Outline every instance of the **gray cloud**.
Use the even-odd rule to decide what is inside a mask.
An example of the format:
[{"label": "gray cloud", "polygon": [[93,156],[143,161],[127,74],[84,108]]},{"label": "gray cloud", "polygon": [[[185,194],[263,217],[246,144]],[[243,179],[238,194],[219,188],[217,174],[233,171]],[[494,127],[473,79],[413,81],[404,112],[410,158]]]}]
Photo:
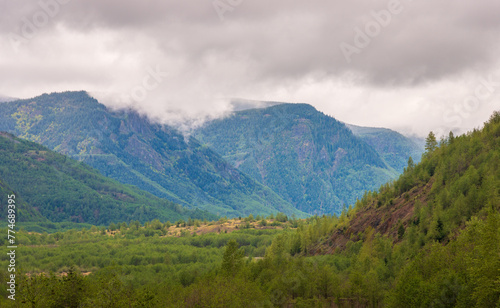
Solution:
[{"label": "gray cloud", "polygon": [[[180,123],[195,118],[213,117],[228,112],[230,98],[237,97],[258,100],[276,100],[312,103],[318,108],[343,120],[359,124],[399,127],[410,126],[409,130],[421,134],[431,129],[467,129],[478,125],[476,115],[488,113],[497,108],[500,89],[496,90],[466,117],[462,113],[460,122],[447,120],[457,107],[450,102],[462,102],[484,76],[498,72],[500,1],[490,0],[475,2],[399,0],[398,13],[389,13],[393,1],[284,1],[244,0],[220,17],[211,1],[152,1],[41,0],[53,15],[43,21],[44,9],[40,2],[1,0],[0,43],[8,48],[0,49],[0,92],[10,96],[28,96],[51,91],[86,89],[106,104],[113,106],[131,106],[166,123]],[[141,100],[134,99],[132,90],[142,86],[150,68],[158,67],[164,72],[160,83],[150,88]],[[348,62],[340,44],[348,44],[356,49]],[[366,46],[355,45],[361,34],[370,41]],[[437,114],[429,116],[428,102],[433,102]],[[29,38],[22,34],[28,28]],[[375,16],[385,17],[385,23]]]}]

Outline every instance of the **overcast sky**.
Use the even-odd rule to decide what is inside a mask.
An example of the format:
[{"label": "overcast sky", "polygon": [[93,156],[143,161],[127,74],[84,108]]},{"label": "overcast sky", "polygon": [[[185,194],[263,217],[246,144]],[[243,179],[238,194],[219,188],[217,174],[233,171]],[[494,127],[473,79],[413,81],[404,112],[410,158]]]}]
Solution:
[{"label": "overcast sky", "polygon": [[458,132],[481,126],[500,105],[500,0],[459,1],[443,0],[359,1],[225,0],[181,1],[161,0],[139,1],[109,0],[0,0],[0,95],[25,98],[56,91],[86,90],[107,106],[129,106],[165,123],[192,123],[227,112],[231,98],[308,103],[314,105],[317,109],[342,121],[358,125],[387,127],[410,133],[425,135],[430,131],[446,132],[452,129]]}]

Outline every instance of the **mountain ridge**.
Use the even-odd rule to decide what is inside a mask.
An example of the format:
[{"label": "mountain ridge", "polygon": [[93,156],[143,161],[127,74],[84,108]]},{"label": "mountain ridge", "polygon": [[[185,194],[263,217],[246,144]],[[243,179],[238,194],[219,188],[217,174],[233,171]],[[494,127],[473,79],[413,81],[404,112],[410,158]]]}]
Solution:
[{"label": "mountain ridge", "polygon": [[269,214],[281,211],[289,215],[295,214],[300,217],[306,215],[295,209],[266,186],[256,182],[228,164],[214,152],[200,144],[193,137],[186,140],[182,134],[169,126],[152,123],[145,117],[131,110],[111,111],[83,91],[46,94],[27,100],[21,100],[0,104],[0,130],[5,130],[29,140],[43,144],[56,151],[82,161],[97,169],[104,175],[116,179],[123,183],[135,185],[158,196],[188,207],[204,209],[218,215],[243,216],[251,214]]},{"label": "mountain ridge", "polygon": [[[179,219],[196,218],[215,218],[216,216],[200,211],[187,210],[169,201],[156,197],[133,186],[122,184],[103,176],[96,170],[84,164],[52,151],[42,145],[16,137],[8,133],[0,132],[0,184],[1,190],[10,191],[16,195],[19,221],[36,222],[40,221],[89,223],[100,225],[125,221],[136,220],[143,222],[157,218],[163,220],[175,221]],[[4,192],[2,199],[8,195]]]},{"label": "mountain ridge", "polygon": [[[294,104],[286,103],[264,108],[256,108],[234,112],[228,116],[208,122],[194,132],[194,136],[214,149],[234,166],[268,186],[299,209],[312,214],[340,213],[342,206],[352,203],[367,189],[375,189],[387,181],[396,177],[397,172],[387,165],[377,152],[365,142],[358,138],[342,123],[318,111],[310,104]],[[379,179],[372,186],[368,183],[375,178]]]},{"label": "mountain ridge", "polygon": [[423,144],[419,144],[414,140],[396,131],[387,128],[367,127],[359,126],[345,123],[348,128],[358,137],[367,143],[377,151],[388,165],[393,168],[399,173],[403,173],[404,169],[407,165],[409,157],[412,157],[414,163],[418,163],[420,160],[424,150]]}]

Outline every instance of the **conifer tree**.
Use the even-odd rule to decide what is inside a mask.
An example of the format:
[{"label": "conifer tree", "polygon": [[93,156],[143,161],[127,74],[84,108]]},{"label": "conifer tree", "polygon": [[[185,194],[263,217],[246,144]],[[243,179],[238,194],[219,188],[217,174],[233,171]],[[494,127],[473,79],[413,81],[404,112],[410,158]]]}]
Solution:
[{"label": "conifer tree", "polygon": [[227,243],[223,257],[222,265],[222,269],[225,274],[229,276],[235,276],[237,272],[243,264],[243,258],[244,256],[243,251],[239,250],[238,244],[235,240],[231,240]]},{"label": "conifer tree", "polygon": [[451,130],[449,133],[448,139],[448,143],[450,144],[454,141],[454,137],[455,138],[453,133]]},{"label": "conifer tree", "polygon": [[431,153],[437,149],[438,143],[435,134],[431,131],[428,135],[426,139],[426,143],[425,146],[426,153]]}]

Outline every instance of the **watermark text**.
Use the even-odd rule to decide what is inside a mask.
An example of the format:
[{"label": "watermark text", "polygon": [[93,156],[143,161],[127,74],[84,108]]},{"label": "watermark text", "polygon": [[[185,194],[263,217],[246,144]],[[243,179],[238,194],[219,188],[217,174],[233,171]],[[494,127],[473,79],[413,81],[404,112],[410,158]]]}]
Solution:
[{"label": "watermark text", "polygon": [[17,249],[16,242],[15,231],[16,219],[16,214],[15,195],[13,194],[8,196],[8,210],[7,208],[8,216],[8,235],[7,233],[8,241],[7,247],[9,251],[7,254],[9,262],[7,271],[10,273],[7,277],[8,281],[7,280],[8,294],[9,292],[8,298],[15,301],[16,289],[16,247]]}]

